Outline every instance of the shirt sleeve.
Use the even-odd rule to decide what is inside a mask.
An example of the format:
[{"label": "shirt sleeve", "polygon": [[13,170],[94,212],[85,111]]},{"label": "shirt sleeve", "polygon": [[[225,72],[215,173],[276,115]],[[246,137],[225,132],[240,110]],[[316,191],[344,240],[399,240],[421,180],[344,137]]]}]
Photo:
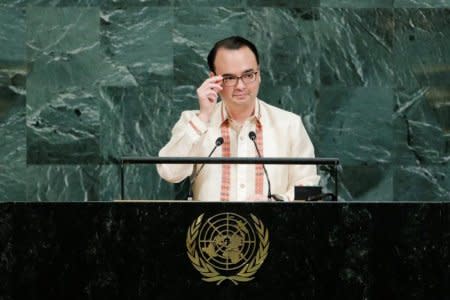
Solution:
[{"label": "shirt sleeve", "polygon": [[[288,191],[282,195],[286,201],[290,201],[294,200],[294,190],[295,186],[315,186],[319,184],[320,177],[317,174],[317,169],[316,165],[290,165],[288,173]],[[315,158],[314,148],[300,117],[297,115],[291,126],[292,127],[289,132],[291,143],[291,150],[290,157],[295,158]]]},{"label": "shirt sleeve", "polygon": [[[196,146],[207,131],[207,126],[197,115],[198,111],[186,111],[182,113],[180,118],[172,129],[172,135],[169,141],[159,152],[159,157],[183,157],[196,156]],[[174,164],[157,164],[157,171],[162,178],[169,182],[176,183],[181,181],[192,174],[193,168],[193,164],[182,164],[178,165]]]}]

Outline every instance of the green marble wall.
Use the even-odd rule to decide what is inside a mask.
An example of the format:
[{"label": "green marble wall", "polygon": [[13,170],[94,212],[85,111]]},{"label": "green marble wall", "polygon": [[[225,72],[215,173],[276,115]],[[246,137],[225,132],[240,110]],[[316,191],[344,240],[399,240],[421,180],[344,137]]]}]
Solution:
[{"label": "green marble wall", "polygon": [[[116,160],[121,155],[154,156],[168,140],[171,128],[182,110],[196,108],[195,89],[207,75],[206,56],[215,40],[234,34],[246,36],[259,47],[261,54],[262,85],[259,96],[266,101],[302,115],[319,156],[341,158],[340,198],[347,201],[447,201],[450,196],[450,0],[323,0],[287,1],[255,0],[200,1],[102,0],[2,0],[0,4],[0,201],[110,201],[119,197],[119,175]],[[158,178],[153,166],[129,166],[126,171],[127,197],[135,199],[173,199],[182,187],[169,185]],[[329,175],[323,170],[322,185],[331,186]]]}]

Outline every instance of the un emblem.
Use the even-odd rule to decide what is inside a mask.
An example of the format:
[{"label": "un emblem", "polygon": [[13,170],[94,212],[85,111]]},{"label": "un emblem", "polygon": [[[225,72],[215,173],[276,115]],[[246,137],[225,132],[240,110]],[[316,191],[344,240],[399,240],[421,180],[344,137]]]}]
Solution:
[{"label": "un emblem", "polygon": [[219,284],[226,280],[230,280],[236,285],[240,282],[247,282],[254,279],[254,275],[261,266],[268,254],[269,244],[269,234],[263,223],[254,215],[250,214],[252,223],[240,215],[233,213],[228,212],[215,215],[203,221],[204,214],[200,215],[189,227],[186,240],[187,254],[195,269],[199,271],[205,281]]}]

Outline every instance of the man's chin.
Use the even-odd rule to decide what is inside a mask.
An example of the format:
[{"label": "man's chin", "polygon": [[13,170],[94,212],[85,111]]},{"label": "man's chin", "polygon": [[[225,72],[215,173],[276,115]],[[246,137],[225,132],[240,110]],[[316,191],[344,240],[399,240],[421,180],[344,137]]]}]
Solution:
[{"label": "man's chin", "polygon": [[231,98],[235,101],[234,102],[240,103],[249,102],[250,100],[250,95],[235,95]]},{"label": "man's chin", "polygon": [[255,99],[254,97],[252,102],[252,97],[249,95],[244,96],[246,97],[239,97],[233,96],[227,100],[225,99],[223,99],[225,103],[229,103],[231,105],[240,105],[245,106],[252,105],[252,104],[256,98]]}]

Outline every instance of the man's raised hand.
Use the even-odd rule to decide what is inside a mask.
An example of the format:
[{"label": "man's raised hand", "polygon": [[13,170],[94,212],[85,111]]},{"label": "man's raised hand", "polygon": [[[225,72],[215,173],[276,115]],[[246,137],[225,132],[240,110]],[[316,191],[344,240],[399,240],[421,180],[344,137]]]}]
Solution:
[{"label": "man's raised hand", "polygon": [[221,83],[223,78],[219,75],[220,76],[214,76],[209,78],[205,80],[202,84],[197,90],[197,94],[199,103],[200,111],[199,115],[198,115],[201,120],[205,122],[209,122],[210,117],[218,98],[218,93],[223,89]]}]

